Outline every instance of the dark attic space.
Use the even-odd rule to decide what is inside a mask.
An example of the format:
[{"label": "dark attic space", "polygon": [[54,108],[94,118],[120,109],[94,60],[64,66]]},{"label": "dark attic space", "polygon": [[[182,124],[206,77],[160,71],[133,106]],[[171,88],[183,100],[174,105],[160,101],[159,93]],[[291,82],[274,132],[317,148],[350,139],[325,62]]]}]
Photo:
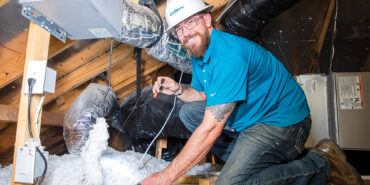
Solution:
[{"label": "dark attic space", "polygon": [[20,1],[0,0],[0,185],[13,184],[71,185],[75,184],[98,185],[124,184],[131,185],[168,185],[297,184],[370,185],[370,9],[369,0],[103,0],[80,0]]}]

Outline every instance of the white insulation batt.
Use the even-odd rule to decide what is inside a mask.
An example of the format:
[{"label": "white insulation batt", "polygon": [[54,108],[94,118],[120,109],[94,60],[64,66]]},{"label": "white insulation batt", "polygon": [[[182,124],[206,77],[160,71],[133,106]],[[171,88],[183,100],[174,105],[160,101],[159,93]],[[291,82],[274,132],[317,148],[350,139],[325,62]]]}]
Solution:
[{"label": "white insulation batt", "polygon": [[[89,132],[91,137],[84,147],[81,155],[66,154],[62,156],[50,155],[48,162],[48,167],[45,179],[43,183],[45,185],[75,185],[88,184],[93,185],[97,184],[110,185],[122,184],[129,185],[134,185],[138,182],[151,174],[162,170],[169,165],[169,162],[146,155],[142,163],[140,160],[143,154],[134,152],[132,151],[120,152],[108,147],[106,142],[108,138],[107,132],[107,128],[105,120],[99,118],[93,129]],[[0,168],[0,185],[8,185],[11,183],[12,165]],[[212,166],[208,162],[207,164],[195,167],[186,173],[189,175],[195,175],[207,170]]]}]

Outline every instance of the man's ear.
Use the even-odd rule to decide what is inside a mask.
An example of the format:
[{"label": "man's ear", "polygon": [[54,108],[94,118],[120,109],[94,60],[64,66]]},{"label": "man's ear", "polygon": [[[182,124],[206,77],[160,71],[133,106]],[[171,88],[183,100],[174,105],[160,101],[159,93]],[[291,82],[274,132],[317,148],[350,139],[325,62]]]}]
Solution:
[{"label": "man's ear", "polygon": [[205,20],[206,24],[206,25],[208,28],[212,27],[212,16],[208,13],[204,15]]}]

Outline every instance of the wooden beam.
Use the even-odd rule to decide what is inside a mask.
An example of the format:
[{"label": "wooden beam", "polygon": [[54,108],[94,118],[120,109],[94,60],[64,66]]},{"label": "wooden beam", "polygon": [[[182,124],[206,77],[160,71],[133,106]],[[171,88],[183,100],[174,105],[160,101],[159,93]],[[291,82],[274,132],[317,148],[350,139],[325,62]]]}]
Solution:
[{"label": "wooden beam", "polygon": [[[22,32],[21,34],[0,46],[0,89],[12,82],[21,77],[23,73],[24,65],[26,54],[26,48],[27,38],[28,32]],[[49,51],[48,58],[49,59],[65,50],[78,42],[79,41],[72,41],[67,38],[66,44],[53,37],[50,40],[50,47]]]},{"label": "wooden beam", "polygon": [[[57,71],[57,80],[62,78],[65,76],[95,59],[99,58],[99,56],[108,51],[110,46],[110,39],[102,39],[93,43],[65,60],[56,62],[57,63],[48,64],[48,66]],[[20,84],[17,80],[12,83],[13,88],[4,87],[10,92],[0,96],[0,103],[3,104],[12,105],[16,106],[19,104],[20,96],[21,82]],[[51,48],[53,47],[48,47]]]},{"label": "wooden beam", "polygon": [[81,41],[75,40],[71,40],[67,38],[65,43],[64,43],[58,39],[54,37],[51,37],[49,46],[48,59],[50,59],[60,53],[67,49]]},{"label": "wooden beam", "polygon": [[[52,112],[65,114],[74,101],[83,91],[88,85],[91,82],[85,82],[85,83],[64,94],[59,97],[55,100],[44,106],[44,109],[49,112]],[[59,99],[63,99],[63,103],[58,103],[57,100]]]},{"label": "wooden beam", "polygon": [[[16,123],[18,119],[18,111],[19,111],[18,107],[7,105],[0,105],[0,121],[5,121],[7,122]],[[42,121],[43,125],[54,126],[63,126],[64,114],[61,114],[43,111],[42,116],[41,123]]]},{"label": "wooden beam", "polygon": [[[136,84],[136,65],[135,61],[131,64],[133,57],[129,57],[129,58],[118,64],[112,67],[111,72],[111,80],[112,80],[111,84],[113,89],[116,93],[117,97],[121,99],[135,91],[134,85],[131,89],[131,84]],[[58,103],[54,101],[44,107],[46,111],[55,112],[66,113],[69,108],[73,102],[87,86],[91,81],[88,81],[83,84],[64,94],[57,99],[63,99],[63,103]],[[164,66],[166,66],[166,63],[160,62],[153,58],[148,57],[148,60],[143,61],[142,72],[142,86],[146,86],[151,85],[151,81],[148,82],[146,81],[151,79],[149,75],[157,70],[161,69]],[[92,82],[96,83],[100,83],[106,86],[106,83],[98,79],[97,79]],[[145,60],[147,56],[145,54],[143,56]]]},{"label": "wooden beam", "polygon": [[[47,60],[50,37],[49,33],[37,25],[32,22],[30,22],[29,34],[28,38],[26,55],[26,59],[24,67],[24,74],[28,68],[28,63],[33,60]],[[14,182],[14,175],[16,163],[16,156],[17,148],[24,145],[25,142],[30,136],[28,129],[27,122],[28,118],[27,114],[28,108],[28,100],[27,95],[21,94],[21,101],[20,101],[18,118],[17,127],[16,138],[14,150],[12,180],[11,179],[12,184],[19,184]],[[36,130],[34,123],[35,116],[37,107],[41,99],[41,95],[32,95],[30,108],[31,114],[31,128],[34,134]],[[21,92],[24,92],[26,81],[26,76],[27,75],[23,75],[23,80]],[[40,129],[41,124],[39,124]]]},{"label": "wooden beam", "polygon": [[[57,79],[63,78],[65,76],[81,67],[95,59],[101,57],[104,53],[109,52],[111,40],[109,39],[99,39],[99,40],[95,42],[90,44],[71,56],[65,59],[54,64],[53,64],[49,66],[57,71]],[[117,46],[119,42],[115,42],[115,46]],[[109,62],[109,58],[108,57],[107,62]]]},{"label": "wooden beam", "polygon": [[215,185],[217,180],[218,176],[209,176],[211,177],[204,178],[200,178],[199,181],[199,185]]},{"label": "wooden beam", "polygon": [[[109,63],[109,53],[106,53],[101,56],[94,59],[90,62],[81,67],[57,81],[55,93],[50,95],[46,96],[45,100],[45,104],[46,104],[54,100],[61,95],[71,90],[87,81],[103,72],[108,69]],[[123,62],[117,67],[113,67],[118,70],[112,71],[112,86],[114,90],[118,90],[131,82],[136,80],[131,80],[120,82],[130,76],[134,77],[136,73],[132,74],[135,68],[127,67],[123,67],[127,64],[135,66],[135,63],[129,63]],[[132,55],[133,47],[125,44],[121,44],[116,48],[114,49],[112,59],[112,67],[119,63],[127,59]],[[149,74],[157,69],[167,64],[156,60],[150,60],[150,62],[143,61],[143,75]],[[143,60],[148,59],[150,56],[143,54]]]},{"label": "wooden beam", "polygon": [[0,163],[3,165],[7,165],[12,164],[14,147],[15,139],[15,132],[17,125],[15,124],[9,124],[8,126],[1,130],[0,131]]},{"label": "wooden beam", "polygon": [[317,32],[313,33],[313,34],[312,38],[317,41],[311,45],[310,49],[307,53],[307,57],[308,61],[304,63],[307,65],[301,71],[301,73],[315,73],[323,45],[330,21],[332,16],[335,3],[335,0],[329,0],[328,3],[327,10],[320,27]]},{"label": "wooden beam", "polygon": [[[45,97],[45,104],[46,104],[56,99],[56,98],[82,84],[87,81],[103,72],[108,68],[109,64],[109,53],[106,53],[101,56],[82,66],[76,70],[57,81],[56,86],[55,93],[49,95]],[[129,57],[132,53],[133,47],[125,44],[121,44],[113,51],[112,62],[112,66],[116,65],[117,63],[121,62]]]},{"label": "wooden beam", "polygon": [[184,175],[180,177],[180,179],[179,177],[175,183],[176,184],[198,184],[199,182],[199,178],[200,180],[201,176],[189,175]]},{"label": "wooden beam", "polygon": [[[5,47],[1,46],[0,47],[0,89],[2,88],[11,82],[16,78],[20,76],[18,73],[22,74],[24,65],[23,67],[25,57],[20,53]],[[23,58],[23,62],[19,62],[22,60]]]},{"label": "wooden beam", "polygon": [[9,2],[11,0],[0,0],[0,7],[1,7]]}]

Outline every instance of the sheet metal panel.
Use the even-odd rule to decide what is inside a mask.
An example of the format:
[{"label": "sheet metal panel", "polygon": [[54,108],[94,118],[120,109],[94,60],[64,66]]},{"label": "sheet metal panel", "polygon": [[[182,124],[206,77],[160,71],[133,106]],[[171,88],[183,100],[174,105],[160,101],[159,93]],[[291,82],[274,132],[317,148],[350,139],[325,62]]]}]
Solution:
[{"label": "sheet metal panel", "polygon": [[337,121],[336,125],[338,134],[338,140],[339,144],[342,148],[347,149],[370,150],[370,80],[370,72],[358,72],[354,73],[334,73],[335,85],[335,106]]},{"label": "sheet metal panel", "polygon": [[311,116],[312,124],[310,133],[307,141],[305,145],[307,147],[313,147],[322,139],[326,138],[330,138],[329,135],[328,112],[328,108],[326,103],[328,99],[327,92],[327,76],[320,74],[309,74],[305,75],[300,75],[296,77],[297,82],[298,82],[305,93],[308,104],[311,112]]},{"label": "sheet metal panel", "polygon": [[46,20],[51,22],[63,31],[67,32],[67,37],[73,40],[99,38],[119,37],[122,26],[122,7],[123,3],[122,0],[106,0],[102,1],[94,0],[26,0],[20,0],[19,3],[24,7],[31,7],[32,11],[45,17]]}]

